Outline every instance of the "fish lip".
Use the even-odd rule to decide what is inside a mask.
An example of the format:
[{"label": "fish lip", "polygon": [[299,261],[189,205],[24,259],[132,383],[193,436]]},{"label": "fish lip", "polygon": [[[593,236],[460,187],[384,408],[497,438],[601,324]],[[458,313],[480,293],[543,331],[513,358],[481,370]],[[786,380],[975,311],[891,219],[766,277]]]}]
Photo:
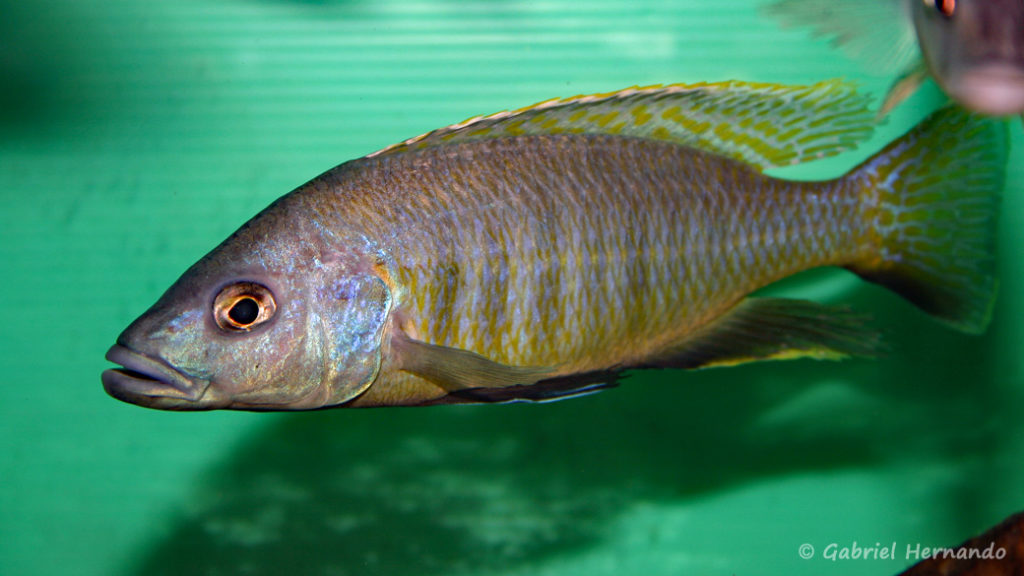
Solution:
[{"label": "fish lip", "polygon": [[945,88],[949,94],[972,109],[985,114],[1000,116],[1020,114],[1024,109],[1024,66],[1015,66],[1000,64],[989,64],[976,67],[947,79]]},{"label": "fish lip", "polygon": [[116,398],[133,403],[150,405],[164,398],[195,403],[203,396],[209,385],[209,381],[191,377],[176,369],[160,358],[153,357],[115,343],[106,354],[106,359],[122,367],[105,370],[102,374],[102,382],[107,393]]}]

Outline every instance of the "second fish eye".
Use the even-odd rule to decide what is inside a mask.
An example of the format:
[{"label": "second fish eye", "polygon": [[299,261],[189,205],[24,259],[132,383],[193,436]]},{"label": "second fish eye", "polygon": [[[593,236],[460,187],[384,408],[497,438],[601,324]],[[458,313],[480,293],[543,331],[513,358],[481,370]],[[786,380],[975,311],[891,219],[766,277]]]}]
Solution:
[{"label": "second fish eye", "polygon": [[267,321],[272,318],[276,310],[276,303],[273,295],[270,290],[263,285],[251,282],[241,282],[224,287],[214,300],[213,309],[214,318],[218,326],[225,331],[238,332],[246,332]]},{"label": "second fish eye", "polygon": [[922,0],[927,7],[936,10],[941,15],[946,18],[951,18],[954,14],[956,10],[956,0]]}]

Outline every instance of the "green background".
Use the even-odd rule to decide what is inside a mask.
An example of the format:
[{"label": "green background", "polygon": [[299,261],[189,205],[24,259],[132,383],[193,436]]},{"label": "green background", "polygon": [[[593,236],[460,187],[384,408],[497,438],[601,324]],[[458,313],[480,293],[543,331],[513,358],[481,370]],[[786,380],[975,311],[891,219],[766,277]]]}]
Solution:
[{"label": "green background", "polygon": [[[1002,221],[1002,295],[988,335],[975,338],[949,332],[882,290],[837,271],[808,274],[785,288],[824,300],[849,302],[885,328],[894,352],[879,361],[779,363],[696,373],[637,374],[615,391],[555,404],[273,414],[156,412],[117,402],[104,394],[99,379],[107,347],[185,268],[274,198],[340,162],[449,123],[554,97],[648,84],[736,79],[801,83],[845,75],[880,96],[890,81],[800,30],[783,30],[759,14],[753,1],[618,2],[595,0],[424,2],[299,0],[149,1],[0,0],[0,302],[3,306],[0,358],[0,574],[648,574],[894,574],[907,565],[906,545],[951,546],[1024,506],[1024,375],[1021,362],[1024,199],[1020,122],[1012,126],[1014,148]],[[902,106],[863,150],[792,174],[833,177],[904,130],[943,101],[931,86]],[[823,560],[827,544],[897,547],[897,560]],[[805,542],[818,550],[809,561],[796,553]]]}]

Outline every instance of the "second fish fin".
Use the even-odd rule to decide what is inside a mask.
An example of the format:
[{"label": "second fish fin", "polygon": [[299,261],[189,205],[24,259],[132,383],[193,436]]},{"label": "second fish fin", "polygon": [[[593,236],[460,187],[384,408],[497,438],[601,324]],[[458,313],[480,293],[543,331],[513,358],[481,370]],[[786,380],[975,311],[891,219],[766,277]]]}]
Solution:
[{"label": "second fish fin", "polygon": [[922,60],[918,59],[913,65],[900,74],[893,83],[886,95],[884,100],[877,113],[877,117],[881,118],[885,116],[897,106],[917,91],[929,75],[928,71]]},{"label": "second fish fin", "polygon": [[531,385],[550,375],[553,371],[548,367],[528,367],[507,365],[494,361],[472,351],[428,343],[413,339],[400,332],[394,335],[391,340],[392,350],[396,355],[399,368],[432,382],[450,393],[462,390],[482,388],[502,388]]},{"label": "second fish fin", "polygon": [[914,58],[920,54],[914,29],[905,0],[875,0],[864,2],[837,2],[833,0],[775,0],[762,6],[765,12],[775,17],[785,26],[809,27],[816,36],[827,38],[850,56],[870,66],[872,70],[888,73],[898,72],[906,68]]},{"label": "second fish fin", "polygon": [[823,305],[809,301],[777,298],[748,298],[677,346],[668,348],[662,353],[642,364],[641,368],[678,368],[691,369],[734,365],[756,361],[810,358],[835,360],[853,356],[869,357],[876,356],[883,350],[879,333],[865,326],[864,318],[846,308]]}]

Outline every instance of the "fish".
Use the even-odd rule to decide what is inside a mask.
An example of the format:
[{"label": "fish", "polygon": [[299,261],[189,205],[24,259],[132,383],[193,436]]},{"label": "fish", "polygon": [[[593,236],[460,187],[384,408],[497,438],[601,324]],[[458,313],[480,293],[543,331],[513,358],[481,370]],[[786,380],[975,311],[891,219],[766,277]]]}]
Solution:
[{"label": "fish", "polygon": [[851,55],[864,61],[874,68],[898,75],[879,109],[879,115],[885,115],[912,94],[930,77],[955,102],[978,113],[1001,116],[1024,114],[1024,3],[1020,0],[871,0],[860,2],[835,2],[831,0],[777,0],[764,6],[766,11],[786,25],[811,27],[819,36],[829,37]]},{"label": "fish", "polygon": [[627,372],[644,369],[693,369],[790,358],[875,357],[883,344],[864,316],[847,308],[797,299],[751,296],[757,289],[809,268],[840,266],[894,291],[953,329],[980,334],[989,321],[995,296],[994,233],[1006,162],[1007,126],[954,109],[939,111],[848,173],[832,180],[795,182],[765,172],[839,154],[872,137],[876,122],[867,97],[843,81],[831,80],[805,86],[731,82],[639,87],[610,93],[549,100],[523,109],[476,117],[341,164],[275,201],[187,270],[152,306],[121,333],[105,357],[119,366],[102,372],[103,387],[114,398],[151,408],[175,410],[237,409],[255,411],[549,401],[588,394],[618,385]]}]

